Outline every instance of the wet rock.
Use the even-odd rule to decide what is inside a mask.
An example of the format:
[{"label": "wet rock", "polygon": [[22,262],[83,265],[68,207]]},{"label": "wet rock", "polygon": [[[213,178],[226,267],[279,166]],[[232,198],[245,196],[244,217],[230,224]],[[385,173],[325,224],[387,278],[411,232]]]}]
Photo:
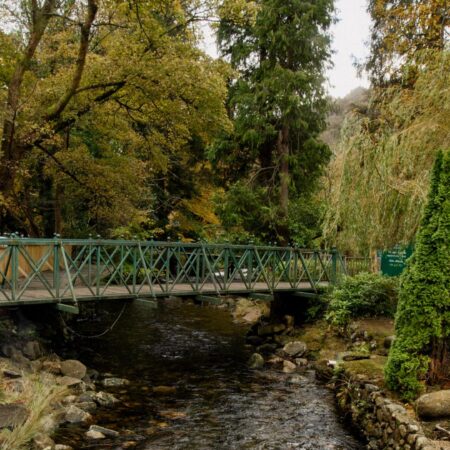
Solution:
[{"label": "wet rock", "polygon": [[289,356],[294,357],[299,357],[303,356],[306,352],[307,350],[307,346],[304,342],[300,341],[294,341],[286,344],[283,348],[283,352]]},{"label": "wet rock", "polygon": [[99,426],[100,425],[91,425],[89,429],[89,431],[99,432],[105,436],[113,437],[117,437],[119,434],[120,433],[114,430]]},{"label": "wet rock", "polygon": [[286,360],[284,361],[283,362],[283,372],[286,373],[291,373],[295,371],[297,367],[293,362]]},{"label": "wet rock", "polygon": [[86,402],[95,401],[95,400],[97,393],[94,391],[87,391],[85,392],[84,392],[80,395],[77,397],[77,401],[80,402]]},{"label": "wet rock", "polygon": [[258,353],[253,353],[250,358],[249,357],[248,364],[249,368],[253,370],[260,369],[264,366],[264,359],[262,355]]},{"label": "wet rock", "polygon": [[258,353],[265,354],[267,355],[273,353],[277,348],[277,344],[273,343],[274,344],[268,343],[261,345],[256,349]]},{"label": "wet rock", "polygon": [[106,438],[104,437],[106,436],[102,433],[97,431],[90,430],[85,433],[85,436],[90,439],[97,440]]},{"label": "wet rock", "polygon": [[155,386],[157,387],[153,387],[152,389],[155,394],[162,395],[168,395],[176,393],[176,387],[174,386]]},{"label": "wet rock", "polygon": [[277,356],[272,356],[271,358],[267,360],[267,363],[270,364],[274,365],[275,364],[280,364],[284,361],[281,357]]},{"label": "wet rock", "polygon": [[289,315],[285,315],[284,318],[283,318],[287,328],[293,328],[295,320],[293,316]]},{"label": "wet rock", "polygon": [[110,378],[106,378],[103,380],[102,381],[102,385],[106,387],[117,387],[121,386],[128,385],[130,384],[129,380],[121,378],[112,377]]},{"label": "wet rock", "polygon": [[106,406],[106,407],[114,405],[114,404],[119,402],[119,401],[116,397],[109,393],[107,393],[103,391],[99,391],[99,392],[95,394],[94,401],[101,406]]},{"label": "wet rock", "polygon": [[23,348],[23,352],[25,356],[29,358],[31,360],[35,360],[41,357],[44,353],[43,349],[41,345],[38,341],[34,340],[32,341],[28,341]]},{"label": "wet rock", "polygon": [[29,413],[27,409],[24,406],[16,404],[2,404],[0,407],[0,428],[13,428],[20,425],[24,423],[28,417]]},{"label": "wet rock", "polygon": [[242,317],[242,321],[248,323],[254,323],[258,321],[262,315],[260,310],[258,308],[254,308],[254,309],[248,312]]},{"label": "wet rock", "polygon": [[246,342],[251,345],[256,346],[263,344],[264,342],[263,338],[262,338],[258,336],[252,335],[246,337]]},{"label": "wet rock", "polygon": [[54,450],[73,450],[73,447],[69,446],[70,445],[56,444],[54,448]]},{"label": "wet rock", "polygon": [[261,336],[269,336],[275,334],[280,333],[286,329],[286,325],[282,324],[270,324],[268,325],[261,325],[258,329],[258,335]]},{"label": "wet rock", "polygon": [[60,363],[60,369],[62,374],[69,377],[81,379],[86,375],[87,370],[86,366],[77,360],[67,360]]},{"label": "wet rock", "polygon": [[448,390],[443,390],[430,393],[422,395],[417,401],[416,404],[417,413],[420,417],[425,419],[438,418],[450,418],[450,389]]},{"label": "wet rock", "polygon": [[70,423],[84,423],[89,421],[93,418],[90,414],[85,411],[74,405],[70,405],[66,410],[65,416],[65,420]]},{"label": "wet rock", "polygon": [[296,358],[295,361],[296,365],[300,367],[306,367],[308,364],[308,360],[305,358]]},{"label": "wet rock", "polygon": [[293,376],[292,376],[286,381],[290,384],[300,385],[303,384],[307,383],[309,381],[308,378],[304,377],[300,375],[295,375]]},{"label": "wet rock", "polygon": [[391,335],[393,336],[389,336],[385,337],[383,344],[386,349],[389,349],[392,345],[395,339],[395,336]]}]

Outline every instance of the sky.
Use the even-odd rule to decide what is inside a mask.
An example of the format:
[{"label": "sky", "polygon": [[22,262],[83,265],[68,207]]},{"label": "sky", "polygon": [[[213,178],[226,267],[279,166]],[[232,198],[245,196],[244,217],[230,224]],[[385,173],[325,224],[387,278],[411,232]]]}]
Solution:
[{"label": "sky", "polygon": [[[363,59],[368,55],[369,51],[366,44],[369,39],[370,31],[370,18],[366,10],[367,4],[367,0],[335,0],[336,12],[338,22],[332,26],[333,42],[332,46],[333,52],[333,61],[334,67],[327,71],[328,82],[327,85],[328,90],[333,97],[343,97],[351,91],[359,86],[368,87],[368,82],[366,78],[358,78],[356,69],[354,63],[355,58],[359,60]],[[204,29],[204,42],[201,47],[209,54],[214,57],[218,56],[214,35],[209,29]]]}]

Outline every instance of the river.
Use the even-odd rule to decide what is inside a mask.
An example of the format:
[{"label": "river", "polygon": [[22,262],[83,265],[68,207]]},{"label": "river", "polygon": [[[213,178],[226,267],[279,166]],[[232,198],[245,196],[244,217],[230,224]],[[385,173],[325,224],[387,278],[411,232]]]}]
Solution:
[{"label": "river", "polygon": [[[109,390],[122,401],[112,409],[98,409],[94,416],[97,424],[120,431],[120,437],[90,442],[84,435],[86,427],[71,425],[62,426],[58,434],[58,442],[71,445],[77,449],[115,449],[132,448],[140,450],[180,449],[187,450],[289,449],[318,450],[324,449],[347,450],[364,448],[342,424],[335,408],[333,395],[327,388],[315,381],[313,372],[290,375],[273,370],[251,371],[245,366],[252,350],[244,344],[247,327],[234,324],[228,311],[209,307],[202,307],[176,300],[160,301],[156,309],[140,304],[130,304],[121,319],[112,331],[100,339],[76,341],[64,355],[78,358],[91,368],[131,380],[131,385]],[[152,388],[156,386],[168,386],[175,389],[167,395],[156,395]],[[84,324],[77,324],[79,330]]]}]

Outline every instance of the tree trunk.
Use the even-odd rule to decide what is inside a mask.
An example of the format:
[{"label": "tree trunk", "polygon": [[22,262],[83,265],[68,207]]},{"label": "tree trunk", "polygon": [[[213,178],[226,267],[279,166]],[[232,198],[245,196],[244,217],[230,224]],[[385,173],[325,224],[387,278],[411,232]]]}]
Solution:
[{"label": "tree trunk", "polygon": [[279,172],[280,186],[279,203],[281,215],[280,220],[279,232],[282,244],[287,244],[289,240],[289,234],[287,224],[289,200],[289,127],[284,124],[282,128],[279,132],[277,146],[279,158]]},{"label": "tree trunk", "polygon": [[431,361],[428,374],[428,384],[438,384],[450,381],[450,338],[434,338],[432,345]]}]

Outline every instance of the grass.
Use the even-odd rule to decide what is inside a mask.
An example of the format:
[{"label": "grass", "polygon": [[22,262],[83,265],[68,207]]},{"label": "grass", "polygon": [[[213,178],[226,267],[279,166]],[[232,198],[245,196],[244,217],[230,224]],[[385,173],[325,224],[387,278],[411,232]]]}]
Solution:
[{"label": "grass", "polygon": [[[0,376],[0,401],[3,403],[15,403],[20,404],[27,408],[29,412],[29,416],[23,424],[12,429],[4,429],[0,431],[0,446],[2,450],[24,450],[29,448],[29,444],[38,434],[42,432],[42,419],[52,411],[52,405],[61,400],[67,393],[67,388],[56,385],[53,375],[42,373],[23,373],[23,377],[19,379],[22,386],[22,390],[14,389],[15,381],[10,381]],[[0,365],[0,371],[9,367],[4,363]]]}]

